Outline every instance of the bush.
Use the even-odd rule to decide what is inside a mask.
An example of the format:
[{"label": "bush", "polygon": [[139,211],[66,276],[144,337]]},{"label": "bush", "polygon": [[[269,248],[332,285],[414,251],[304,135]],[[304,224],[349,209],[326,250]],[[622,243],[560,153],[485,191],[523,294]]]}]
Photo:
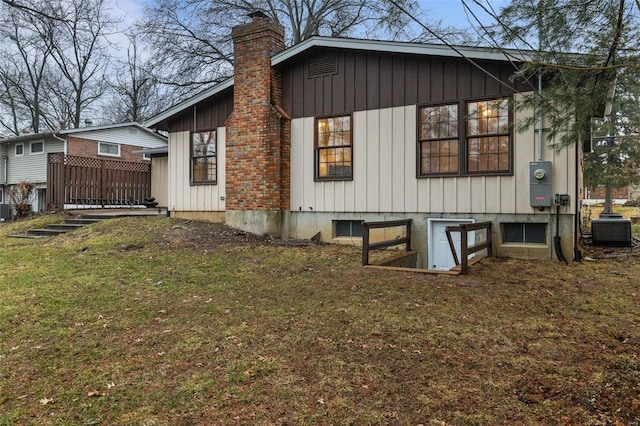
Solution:
[{"label": "bush", "polygon": [[17,218],[28,216],[31,211],[31,205],[35,192],[35,185],[29,182],[21,182],[9,189],[8,194],[15,209]]}]

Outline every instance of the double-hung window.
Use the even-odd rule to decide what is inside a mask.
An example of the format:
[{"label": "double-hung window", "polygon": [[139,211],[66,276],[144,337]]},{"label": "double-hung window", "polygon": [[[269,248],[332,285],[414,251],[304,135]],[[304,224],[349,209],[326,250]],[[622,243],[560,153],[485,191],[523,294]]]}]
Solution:
[{"label": "double-hung window", "polygon": [[193,132],[191,139],[191,179],[194,184],[204,183],[211,184],[215,184],[217,179],[217,153],[216,130],[209,130],[207,131]]},{"label": "double-hung window", "polygon": [[511,173],[511,129],[508,97],[495,99],[425,106],[419,108],[418,150],[419,176],[445,175],[502,174]]},{"label": "double-hung window", "polygon": [[420,168],[421,174],[438,174],[457,173],[459,169],[458,104],[450,104],[434,106],[420,108],[420,127],[419,136]]},{"label": "double-hung window", "polygon": [[466,121],[467,135],[467,169],[469,173],[484,172],[508,172],[510,168],[510,141],[509,110],[508,99],[502,99],[471,102],[467,103],[467,117]]},{"label": "double-hung window", "polygon": [[316,179],[321,180],[349,180],[353,178],[352,144],[351,115],[343,115],[316,119],[316,142],[315,146],[316,172]]}]

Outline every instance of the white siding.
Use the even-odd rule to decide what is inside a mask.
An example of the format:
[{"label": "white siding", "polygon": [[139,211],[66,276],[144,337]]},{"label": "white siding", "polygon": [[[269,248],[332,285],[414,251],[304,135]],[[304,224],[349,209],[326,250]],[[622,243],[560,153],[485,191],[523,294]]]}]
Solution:
[{"label": "white siding", "polygon": [[[291,159],[292,176],[291,199],[292,210],[327,212],[380,212],[494,214],[540,213],[529,205],[529,163],[537,160],[535,132],[533,128],[514,135],[513,176],[469,176],[422,178],[416,178],[417,150],[416,130],[417,126],[417,106],[407,106],[353,113],[353,166],[354,176],[352,181],[314,182],[314,119],[310,117],[292,120]],[[543,160],[553,162],[553,192],[571,194],[572,204],[576,196],[576,171],[575,148],[556,153],[545,145],[542,154]],[[516,123],[521,115],[515,115]]]},{"label": "white siding", "polygon": [[109,128],[97,130],[79,131],[73,131],[69,136],[80,138],[117,144],[137,146],[144,148],[154,148],[166,146],[166,143],[161,139],[151,134],[136,127],[132,126],[131,127]]},{"label": "white siding", "polygon": [[[64,142],[56,140],[46,140],[44,143],[44,153],[30,154],[30,141],[20,142],[24,144],[24,154],[21,156],[15,156],[15,144],[8,144],[7,150],[8,150],[7,170],[8,184],[14,184],[25,181],[33,183],[45,183],[47,171],[47,154],[55,152],[64,152]],[[42,141],[37,139],[35,142]]]},{"label": "white siding", "polygon": [[225,128],[217,128],[217,135],[218,154],[217,163],[217,185],[190,185],[190,131],[172,133],[169,138],[169,175],[168,208],[174,211],[194,212],[213,211],[225,211],[225,202],[219,198],[225,195]]}]

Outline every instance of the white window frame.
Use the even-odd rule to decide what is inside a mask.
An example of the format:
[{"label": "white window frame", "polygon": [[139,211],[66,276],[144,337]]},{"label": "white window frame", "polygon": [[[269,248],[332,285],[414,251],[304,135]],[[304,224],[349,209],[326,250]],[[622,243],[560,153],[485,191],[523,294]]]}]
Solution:
[{"label": "white window frame", "polygon": [[[98,155],[104,156],[119,157],[121,156],[121,145],[116,143],[104,142],[99,142],[98,145]],[[114,146],[118,147],[117,148],[117,154],[109,153],[102,152],[101,148],[103,145]]]},{"label": "white window frame", "polygon": [[143,160],[151,161],[151,154],[147,153],[143,153]]},{"label": "white window frame", "polygon": [[[34,141],[30,142],[29,147],[29,154],[32,155],[40,155],[44,154],[45,150],[45,144],[43,140],[39,140],[41,141]],[[33,145],[35,144],[42,144],[42,149],[43,150],[34,152],[33,149]]]},{"label": "white window frame", "polygon": [[[24,156],[24,143],[18,143],[15,145],[14,152],[15,157],[20,157]],[[17,151],[17,147],[20,146],[22,147],[22,153],[18,154]]]}]

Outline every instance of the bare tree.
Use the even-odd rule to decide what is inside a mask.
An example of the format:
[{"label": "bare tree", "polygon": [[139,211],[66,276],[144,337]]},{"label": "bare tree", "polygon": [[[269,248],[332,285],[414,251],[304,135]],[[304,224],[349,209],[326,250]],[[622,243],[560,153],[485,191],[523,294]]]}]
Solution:
[{"label": "bare tree", "polygon": [[115,67],[122,71],[115,74],[109,81],[109,85],[114,94],[114,98],[108,108],[111,119],[118,122],[142,122],[159,112],[167,106],[159,90],[159,84],[149,70],[149,64],[145,64],[142,57],[138,39],[135,35],[129,35],[129,46],[126,60],[118,60]]},{"label": "bare tree", "polygon": [[[285,27],[288,45],[293,45],[315,35],[341,37],[365,35],[369,38],[408,38],[406,34],[408,17],[400,12],[389,0],[261,0],[257,1],[237,0],[158,0],[148,8],[146,15],[150,17],[139,25],[156,58],[171,58],[171,60],[159,61],[155,72],[161,82],[181,88],[184,94],[225,79],[232,74],[233,50],[230,39],[230,31],[233,26],[246,22],[246,15],[257,10],[261,11]],[[417,10],[417,2],[410,0],[397,0],[406,8],[413,11]]]},{"label": "bare tree", "polygon": [[79,127],[83,113],[102,97],[107,87],[105,77],[105,72],[109,59],[108,48],[106,37],[115,23],[105,10],[105,0],[71,0],[68,4],[67,15],[69,19],[56,26],[56,30],[53,35],[55,40],[52,57],[62,78],[56,81],[56,86],[50,88],[57,98],[55,102],[59,105],[59,113],[65,114],[59,117],[73,127]]},{"label": "bare tree", "polygon": [[0,39],[3,43],[0,53],[3,65],[0,70],[3,84],[8,95],[3,105],[10,110],[13,117],[12,132],[17,134],[21,128],[28,128],[34,132],[39,132],[41,127],[41,117],[47,113],[43,109],[44,82],[50,70],[50,61],[53,48],[51,35],[53,30],[52,21],[46,18],[26,12],[20,9],[10,9],[0,17]]}]

